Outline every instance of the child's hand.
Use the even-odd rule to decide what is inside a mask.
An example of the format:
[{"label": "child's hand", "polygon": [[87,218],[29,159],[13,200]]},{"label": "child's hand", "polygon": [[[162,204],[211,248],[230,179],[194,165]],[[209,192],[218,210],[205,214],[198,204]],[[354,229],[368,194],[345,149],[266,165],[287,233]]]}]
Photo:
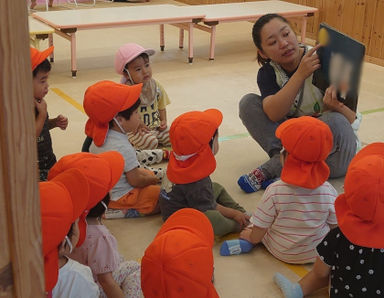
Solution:
[{"label": "child's hand", "polygon": [[138,128],[137,132],[142,135],[144,135],[150,132],[150,129],[143,123],[145,122],[141,122]]},{"label": "child's hand", "polygon": [[343,108],[344,104],[337,99],[337,91],[335,87],[331,85],[331,86],[326,89],[323,99],[323,102],[327,110],[335,111],[339,111],[338,112]]},{"label": "child's hand", "polygon": [[242,227],[244,227],[248,225],[249,223],[250,216],[240,211],[236,210],[234,210],[235,213],[233,219],[238,222],[241,226]]},{"label": "child's hand", "polygon": [[37,109],[39,114],[46,115],[47,113],[47,104],[45,100],[43,99],[35,99],[34,103],[36,108]]},{"label": "child's hand", "polygon": [[159,131],[164,131],[167,127],[167,121],[165,120],[161,120],[160,125],[158,128]]},{"label": "child's hand", "polygon": [[68,124],[68,118],[60,114],[61,115],[58,115],[55,119],[55,126],[61,128],[59,129],[65,130],[67,128]]},{"label": "child's hand", "polygon": [[246,240],[252,243],[251,238],[252,228],[247,228],[243,229],[240,233],[239,238]]},{"label": "child's hand", "polygon": [[303,81],[304,80],[310,76],[314,71],[320,68],[320,61],[317,54],[314,52],[322,46],[319,44],[314,47],[307,52],[303,57],[301,61],[297,70],[297,73],[302,76]]}]

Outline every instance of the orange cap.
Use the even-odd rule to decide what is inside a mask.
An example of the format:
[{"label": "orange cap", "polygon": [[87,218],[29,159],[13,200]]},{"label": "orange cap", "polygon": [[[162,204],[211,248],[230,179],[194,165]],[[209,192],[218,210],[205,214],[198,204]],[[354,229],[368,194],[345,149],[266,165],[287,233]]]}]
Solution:
[{"label": "orange cap", "polygon": [[32,71],[40,64],[51,55],[54,49],[54,46],[52,46],[47,49],[41,52],[38,50],[34,48],[30,47],[30,53],[31,61]]},{"label": "orange cap", "polygon": [[144,296],[150,298],[154,297],[165,298],[192,298],[199,297],[204,298],[219,297],[212,282],[213,272],[213,258],[212,249],[214,241],[213,229],[210,222],[206,216],[198,210],[189,208],[185,208],[179,210],[171,215],[163,225],[153,241],[146,250],[141,263],[141,284]]},{"label": "orange cap", "polygon": [[170,157],[167,170],[167,175],[170,181],[177,184],[185,184],[195,182],[210,175],[216,169],[216,161],[209,144],[215,132],[221,124],[223,116],[219,110],[215,109],[210,109],[203,112],[199,111],[194,111],[185,113],[176,118],[173,122],[170,129],[170,138],[173,151]]},{"label": "orange cap", "polygon": [[77,246],[81,245],[85,239],[86,233],[86,217],[90,209],[94,207],[97,203],[103,199],[107,193],[111,190],[121,177],[124,167],[124,158],[118,151],[109,151],[99,154],[95,154],[84,152],[72,154],[62,157],[50,170],[48,176],[48,180],[50,180],[62,172],[72,168],[78,169],[84,174],[88,181],[90,187],[88,203],[82,211],[79,222],[80,237]]},{"label": "orange cap", "polygon": [[116,83],[111,81],[101,81],[89,87],[86,90],[83,103],[84,109],[89,118],[86,124],[85,129],[86,135],[92,138],[94,143],[98,146],[103,146],[109,127],[109,123],[118,113],[127,109],[134,105],[139,98],[143,84],[138,84],[130,86]]},{"label": "orange cap", "polygon": [[280,139],[283,146],[288,153],[281,174],[281,180],[287,183],[305,188],[314,189],[320,186],[328,179],[330,171],[328,166],[325,161],[331,151],[333,144],[333,135],[327,124],[315,118],[307,116],[290,119],[282,123],[276,130],[276,137]]},{"label": "orange cap", "polygon": [[40,202],[42,226],[43,249],[45,272],[45,283],[46,291],[51,291],[57,282],[58,274],[58,247],[67,234],[73,222],[74,214],[80,214],[82,209],[86,202],[89,196],[89,189],[88,182],[82,172],[76,169],[70,169],[58,175],[49,182],[39,182],[40,196]]},{"label": "orange cap", "polygon": [[367,247],[380,249],[384,248],[384,240],[383,236],[384,232],[384,143],[373,143],[360,151],[352,160],[347,171],[344,183],[344,189],[345,193],[338,196],[335,203],[335,209],[339,227],[348,240],[357,245]]}]

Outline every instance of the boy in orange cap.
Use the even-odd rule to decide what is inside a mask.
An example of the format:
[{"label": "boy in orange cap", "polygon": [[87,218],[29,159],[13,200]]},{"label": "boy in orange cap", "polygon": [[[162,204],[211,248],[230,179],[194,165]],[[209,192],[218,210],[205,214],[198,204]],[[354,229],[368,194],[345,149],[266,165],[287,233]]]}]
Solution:
[{"label": "boy in orange cap", "polygon": [[280,260],[289,263],[301,264],[314,262],[316,258],[315,247],[337,222],[334,209],[334,203],[337,193],[333,186],[326,181],[329,175],[329,169],[325,161],[333,145],[333,139],[332,134],[327,124],[313,117],[305,116],[286,121],[277,128],[276,135],[281,141],[283,148],[281,155],[282,171],[280,180],[275,182],[268,187],[256,209],[253,213],[250,220],[252,226],[245,229],[240,233],[241,240],[229,240],[225,243],[228,247],[229,254],[238,254],[242,252],[241,242],[245,240],[254,245],[261,241],[271,254]]},{"label": "boy in orange cap", "polygon": [[328,234],[317,247],[318,256],[312,270],[297,283],[293,284],[281,274],[276,273],[274,280],[284,293],[285,297],[298,298],[308,295],[316,290],[326,286],[330,283],[330,297],[382,297],[384,292],[383,278],[384,274],[384,175],[384,143],[373,143],[361,150],[352,160],[348,168],[344,184],[344,194],[339,195],[335,203],[336,215],[340,226],[332,230]]},{"label": "boy in orange cap", "polygon": [[161,192],[160,199],[160,206],[163,220],[167,220],[168,217],[176,211],[183,208],[194,208],[204,213],[211,222],[215,235],[220,236],[233,232],[239,232],[241,228],[247,225],[249,217],[241,206],[234,201],[220,184],[212,182],[209,176],[216,169],[216,161],[214,156],[218,151],[219,147],[218,142],[218,128],[222,121],[222,113],[218,110],[214,109],[210,109],[203,112],[199,111],[188,112],[181,115],[174,120],[170,129],[170,137],[173,150],[170,157],[167,172],[167,177],[171,183],[163,182],[164,188]]},{"label": "boy in orange cap", "polygon": [[214,241],[214,237],[212,227],[208,219],[204,214],[197,210],[189,208],[185,208],[174,212],[163,225],[153,241],[146,250],[141,262],[142,269],[141,282],[143,293],[146,298],[177,298],[181,297],[188,298],[215,298],[219,297],[213,285],[213,258],[212,249]]},{"label": "boy in orange cap", "polygon": [[[73,223],[86,206],[89,196],[89,186],[87,180],[80,170],[74,169],[70,169],[58,175],[49,182],[40,182],[39,186],[40,192],[40,202],[42,226],[43,249],[45,272],[45,288],[49,295],[54,287],[57,288],[58,274],[58,268],[67,263],[67,259],[63,260],[63,256],[59,252],[65,251],[67,247],[73,245],[71,241],[75,241],[75,237],[68,238],[67,234],[74,230]],[[98,293],[98,287],[94,282],[89,269],[79,264],[71,264],[66,265],[72,267],[76,267],[79,269],[76,278],[72,278],[77,282],[67,284],[67,287],[71,287],[74,291],[75,295],[57,295],[54,290],[53,297],[97,297]],[[86,296],[81,294],[85,292]]]},{"label": "boy in orange cap", "polygon": [[54,50],[53,46],[41,52],[34,48],[30,47],[30,53],[33,78],[33,87],[35,111],[35,121],[38,152],[38,156],[40,176],[40,181],[44,181],[47,179],[48,171],[56,161],[55,153],[53,153],[51,137],[49,130],[58,127],[65,130],[68,124],[68,120],[64,115],[59,115],[55,118],[49,119],[47,108],[47,104],[44,98],[48,91],[48,77],[51,69],[51,65],[47,58]]},{"label": "boy in orange cap", "polygon": [[117,211],[115,213],[107,212],[106,218],[117,217],[133,217],[151,214],[158,212],[158,199],[160,191],[160,187],[156,185],[159,181],[153,173],[144,169],[138,168],[139,164],[134,149],[127,139],[126,133],[137,131],[140,121],[138,110],[140,103],[139,97],[141,92],[142,84],[130,86],[119,84],[109,81],[101,81],[87,88],[85,93],[83,105],[85,111],[89,117],[85,129],[86,135],[92,138],[93,142],[90,147],[90,152],[96,153],[100,153],[113,150],[119,152],[123,157],[125,162],[124,167],[124,171],[117,183],[112,189],[110,193],[111,197],[109,208]]}]

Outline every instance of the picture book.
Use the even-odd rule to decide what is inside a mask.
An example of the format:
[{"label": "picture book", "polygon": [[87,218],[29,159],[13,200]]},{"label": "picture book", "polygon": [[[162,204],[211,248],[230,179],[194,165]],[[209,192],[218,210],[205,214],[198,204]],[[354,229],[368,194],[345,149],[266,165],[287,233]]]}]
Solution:
[{"label": "picture book", "polygon": [[358,93],[363,61],[365,53],[365,46],[361,43],[342,33],[331,27],[325,23],[321,23],[318,37],[318,41],[322,46],[317,51],[320,60],[321,68],[315,71],[313,75],[313,84],[324,91],[331,85],[336,86],[338,94],[338,100],[342,102],[352,110],[356,111],[358,100]]}]

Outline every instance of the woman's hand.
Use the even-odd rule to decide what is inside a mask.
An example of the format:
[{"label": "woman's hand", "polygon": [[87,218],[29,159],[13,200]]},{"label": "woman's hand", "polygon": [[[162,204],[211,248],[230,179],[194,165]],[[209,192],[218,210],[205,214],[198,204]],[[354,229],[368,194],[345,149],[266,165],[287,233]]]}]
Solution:
[{"label": "woman's hand", "polygon": [[322,46],[319,44],[314,47],[307,52],[302,58],[298,68],[296,72],[304,80],[310,76],[314,71],[320,68],[320,61],[318,56],[315,52]]},{"label": "woman's hand", "polygon": [[344,106],[344,104],[337,99],[337,91],[335,86],[332,85],[326,89],[323,99],[323,102],[325,106],[326,110],[341,112],[341,111]]}]

